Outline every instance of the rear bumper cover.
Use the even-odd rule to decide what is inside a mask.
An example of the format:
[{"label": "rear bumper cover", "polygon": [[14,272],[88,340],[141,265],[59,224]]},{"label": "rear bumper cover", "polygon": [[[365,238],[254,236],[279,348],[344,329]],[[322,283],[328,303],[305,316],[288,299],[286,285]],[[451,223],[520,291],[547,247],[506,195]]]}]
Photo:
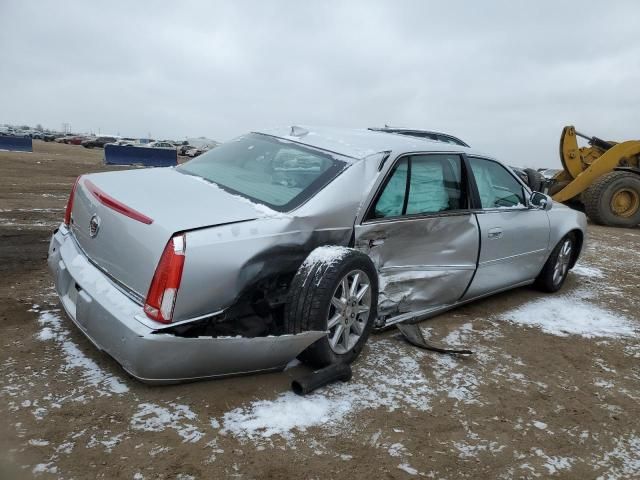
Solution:
[{"label": "rear bumper cover", "polygon": [[159,332],[150,327],[141,306],[124,293],[101,271],[90,262],[78,246],[66,226],[61,225],[51,238],[49,249],[48,263],[61,304],[70,318],[97,348],[109,354],[132,376],[146,383],[169,383],[267,371],[279,370],[311,344],[327,333],[320,331],[308,331],[300,334],[251,338],[239,337],[214,338],[210,337],[186,338]]}]

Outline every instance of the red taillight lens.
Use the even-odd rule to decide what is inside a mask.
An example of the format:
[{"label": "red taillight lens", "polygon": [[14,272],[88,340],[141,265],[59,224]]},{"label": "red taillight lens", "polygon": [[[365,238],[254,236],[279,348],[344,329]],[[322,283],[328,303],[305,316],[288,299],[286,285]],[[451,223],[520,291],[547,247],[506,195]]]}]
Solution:
[{"label": "red taillight lens", "polygon": [[164,250],[157,267],[149,289],[144,307],[144,311],[149,318],[162,323],[171,323],[173,315],[174,306],[181,280],[185,257],[186,243],[185,235],[181,234],[171,238]]},{"label": "red taillight lens", "polygon": [[70,225],[74,199],[76,189],[79,182],[82,176],[78,176],[73,186],[66,206],[64,220],[64,224],[68,226]]}]

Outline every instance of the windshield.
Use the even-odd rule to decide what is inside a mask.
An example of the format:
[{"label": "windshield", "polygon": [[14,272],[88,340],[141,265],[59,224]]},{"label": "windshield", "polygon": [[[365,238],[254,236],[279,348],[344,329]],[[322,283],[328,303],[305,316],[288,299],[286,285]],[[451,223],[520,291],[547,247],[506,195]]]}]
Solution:
[{"label": "windshield", "polygon": [[249,134],[223,144],[176,168],[181,172],[201,177],[232,193],[241,195],[253,201],[264,204],[278,211],[288,211],[300,205],[322,188],[346,167],[346,162],[338,160],[328,154],[269,136],[258,134]]}]

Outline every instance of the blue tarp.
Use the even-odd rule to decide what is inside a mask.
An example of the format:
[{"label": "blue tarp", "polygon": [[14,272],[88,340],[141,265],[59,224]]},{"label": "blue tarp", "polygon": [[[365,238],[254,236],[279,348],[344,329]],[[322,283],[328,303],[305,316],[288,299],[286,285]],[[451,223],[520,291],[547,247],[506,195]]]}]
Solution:
[{"label": "blue tarp", "polygon": [[28,137],[24,137],[8,136],[0,135],[0,150],[7,150],[16,151],[31,152],[33,151],[32,144],[32,139]]},{"label": "blue tarp", "polygon": [[155,148],[113,145],[107,144],[104,149],[104,159],[106,164],[121,165],[139,165],[159,167],[173,166],[177,165],[177,153],[176,149]]}]

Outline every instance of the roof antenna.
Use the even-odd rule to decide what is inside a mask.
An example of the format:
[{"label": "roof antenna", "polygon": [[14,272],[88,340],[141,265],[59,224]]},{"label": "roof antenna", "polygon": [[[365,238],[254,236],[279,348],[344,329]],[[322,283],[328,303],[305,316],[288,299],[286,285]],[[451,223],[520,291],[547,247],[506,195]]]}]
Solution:
[{"label": "roof antenna", "polygon": [[297,126],[291,126],[290,136],[301,137],[306,136],[309,132],[309,131],[301,127]]}]

